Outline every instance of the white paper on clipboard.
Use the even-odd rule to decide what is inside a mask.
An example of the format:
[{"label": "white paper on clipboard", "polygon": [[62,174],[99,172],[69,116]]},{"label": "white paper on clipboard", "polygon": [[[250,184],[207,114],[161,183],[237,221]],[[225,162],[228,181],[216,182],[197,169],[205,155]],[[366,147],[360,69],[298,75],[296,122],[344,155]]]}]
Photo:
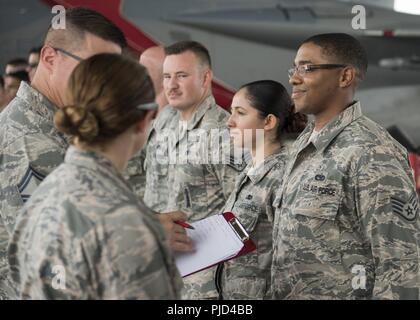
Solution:
[{"label": "white paper on clipboard", "polygon": [[225,218],[221,215],[215,215],[196,222],[190,223],[195,229],[186,229],[188,236],[192,239],[194,246],[194,252],[177,252],[175,255],[175,262],[180,272],[183,277],[221,262],[237,255],[239,251],[243,248],[244,243]]}]

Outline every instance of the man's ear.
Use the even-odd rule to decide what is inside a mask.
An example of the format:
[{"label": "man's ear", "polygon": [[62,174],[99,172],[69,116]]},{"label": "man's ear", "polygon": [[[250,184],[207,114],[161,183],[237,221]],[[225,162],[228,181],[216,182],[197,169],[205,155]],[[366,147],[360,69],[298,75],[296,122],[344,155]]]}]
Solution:
[{"label": "man's ear", "polygon": [[270,114],[265,118],[264,129],[268,131],[274,129],[276,126],[278,121],[276,117],[272,114]]},{"label": "man's ear", "polygon": [[40,63],[48,72],[50,74],[53,72],[54,66],[56,63],[56,59],[58,58],[57,51],[52,48],[53,47],[48,46],[44,46],[41,51],[40,56]]},{"label": "man's ear", "polygon": [[213,77],[213,73],[211,69],[210,68],[206,68],[204,72],[203,83],[203,87],[207,87],[211,86],[211,84]]},{"label": "man's ear", "polygon": [[345,88],[355,83],[356,79],[356,69],[353,67],[350,66],[348,67],[343,68],[339,81],[339,85],[341,88]]},{"label": "man's ear", "polygon": [[149,128],[149,126],[156,115],[157,110],[149,110],[145,113],[144,117],[135,124],[135,128],[134,128],[136,135],[137,133],[146,132]]}]

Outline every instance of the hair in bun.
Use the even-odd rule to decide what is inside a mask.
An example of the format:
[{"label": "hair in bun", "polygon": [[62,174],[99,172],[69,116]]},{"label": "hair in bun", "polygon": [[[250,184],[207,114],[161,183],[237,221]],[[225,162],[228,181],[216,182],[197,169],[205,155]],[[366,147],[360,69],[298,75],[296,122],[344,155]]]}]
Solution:
[{"label": "hair in bun", "polygon": [[120,55],[107,53],[95,55],[79,63],[70,76],[67,89],[67,105],[57,111],[54,121],[58,130],[78,140],[71,140],[87,145],[103,145],[109,142],[138,122],[145,116],[146,111],[138,106],[154,102],[155,97],[153,84],[145,68],[136,61]]},{"label": "hair in bun", "polygon": [[240,90],[246,90],[245,93],[247,99],[252,107],[258,110],[260,117],[264,118],[270,114],[272,114],[278,118],[279,123],[276,130],[275,140],[279,141],[286,136],[294,136],[303,131],[307,123],[307,116],[296,111],[289,94],[284,86],[279,82],[272,80],[259,80],[241,86]]},{"label": "hair in bun", "polygon": [[56,126],[58,130],[64,133],[78,138],[82,142],[91,142],[97,137],[99,130],[98,123],[96,118],[94,114],[85,107],[75,106],[65,106],[56,113],[54,120]]}]

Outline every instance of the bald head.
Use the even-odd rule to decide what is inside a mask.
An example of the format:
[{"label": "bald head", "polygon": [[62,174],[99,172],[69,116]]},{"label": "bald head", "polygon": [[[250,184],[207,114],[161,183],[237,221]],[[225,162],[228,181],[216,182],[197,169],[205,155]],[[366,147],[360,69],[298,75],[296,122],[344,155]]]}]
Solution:
[{"label": "bald head", "polygon": [[154,46],[147,49],[141,54],[139,61],[148,71],[152,79],[156,91],[159,92],[162,90],[163,70],[163,62],[165,58],[165,53],[163,47],[158,46]]},{"label": "bald head", "polygon": [[165,96],[163,93],[163,64],[165,57],[165,52],[163,47],[159,46],[155,46],[147,49],[141,54],[139,61],[148,71],[153,83],[156,95],[156,101],[159,105],[161,107],[165,106],[167,103]]}]

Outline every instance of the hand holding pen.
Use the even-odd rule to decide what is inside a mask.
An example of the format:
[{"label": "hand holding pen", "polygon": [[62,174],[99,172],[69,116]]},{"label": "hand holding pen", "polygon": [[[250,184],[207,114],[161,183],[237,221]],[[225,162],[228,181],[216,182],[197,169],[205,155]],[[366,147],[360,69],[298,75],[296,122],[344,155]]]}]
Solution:
[{"label": "hand holding pen", "polygon": [[183,221],[175,221],[175,223],[185,228],[186,228],[194,230],[195,228],[187,223]]},{"label": "hand holding pen", "polygon": [[166,233],[169,245],[172,250],[182,252],[189,252],[193,250],[193,246],[192,241],[187,235],[186,228],[193,229],[193,227],[186,223],[187,216],[184,212],[180,211],[176,211],[172,212],[162,213],[157,214],[158,217]]}]

